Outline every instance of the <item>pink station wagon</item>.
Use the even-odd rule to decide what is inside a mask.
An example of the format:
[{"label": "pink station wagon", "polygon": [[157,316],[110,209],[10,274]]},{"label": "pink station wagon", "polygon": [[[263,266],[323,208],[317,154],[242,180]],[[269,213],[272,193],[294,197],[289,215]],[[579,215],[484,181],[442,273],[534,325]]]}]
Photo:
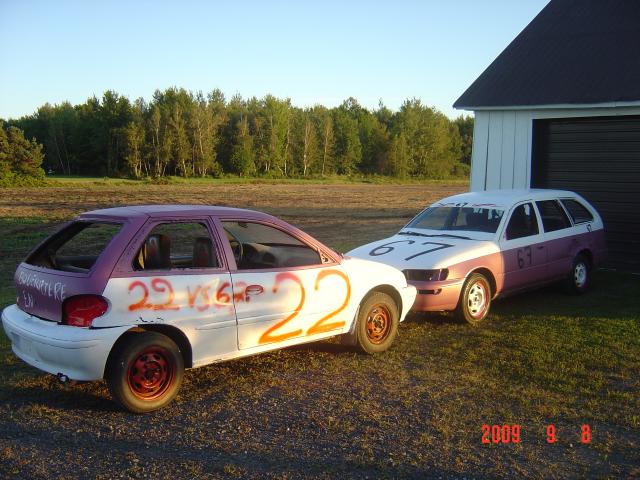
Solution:
[{"label": "pink station wagon", "polygon": [[289,224],[264,213],[231,208],[196,206],[139,206],[99,210],[83,214],[41,243],[19,266],[15,275],[18,303],[3,309],[2,322],[15,354],[29,364],[66,380],[106,380],[112,396],[120,405],[133,412],[148,412],[168,404],[178,392],[184,368],[200,366],[338,335],[367,353],[381,352],[389,348],[417,293],[400,271],[382,263],[345,258]]},{"label": "pink station wagon", "polygon": [[395,235],[354,249],[347,255],[384,262],[403,271],[409,283],[417,288],[418,295],[412,309],[418,311],[455,311],[458,317],[474,325],[485,318],[494,298],[562,280],[572,293],[582,293],[588,288],[592,269],[601,262],[606,253],[603,223],[598,213],[584,198],[570,191],[533,189],[472,192],[444,198],[422,211]]}]

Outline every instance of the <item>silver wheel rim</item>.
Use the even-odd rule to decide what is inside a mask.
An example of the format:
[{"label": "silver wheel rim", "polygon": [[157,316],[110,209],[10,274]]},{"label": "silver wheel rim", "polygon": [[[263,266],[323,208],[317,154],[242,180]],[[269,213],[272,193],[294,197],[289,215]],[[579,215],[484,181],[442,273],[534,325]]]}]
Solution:
[{"label": "silver wheel rim", "polygon": [[582,261],[575,266],[574,271],[574,280],[576,287],[581,288],[586,284],[587,278],[587,267]]},{"label": "silver wheel rim", "polygon": [[468,292],[467,301],[468,310],[471,316],[475,318],[481,317],[486,309],[487,297],[487,293],[483,283],[478,281],[473,284],[470,288]]}]

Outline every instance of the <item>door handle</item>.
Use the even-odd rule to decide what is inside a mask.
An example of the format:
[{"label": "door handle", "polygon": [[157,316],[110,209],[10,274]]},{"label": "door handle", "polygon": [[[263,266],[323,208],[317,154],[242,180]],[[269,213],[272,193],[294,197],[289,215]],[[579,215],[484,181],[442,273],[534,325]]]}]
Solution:
[{"label": "door handle", "polygon": [[245,290],[245,294],[247,297],[249,296],[262,294],[264,292],[264,288],[260,285],[255,284],[257,285],[251,285],[247,286]]},{"label": "door handle", "polygon": [[544,246],[537,246],[537,249],[540,250],[544,249],[546,247]]}]

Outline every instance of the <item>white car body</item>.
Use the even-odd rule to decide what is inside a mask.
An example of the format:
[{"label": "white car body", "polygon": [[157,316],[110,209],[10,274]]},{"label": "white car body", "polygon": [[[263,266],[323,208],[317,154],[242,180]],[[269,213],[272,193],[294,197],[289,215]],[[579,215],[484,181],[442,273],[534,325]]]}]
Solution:
[{"label": "white car body", "polygon": [[[384,262],[404,272],[410,283],[416,286],[418,294],[413,311],[440,311],[457,309],[464,283],[472,273],[480,273],[489,279],[491,297],[504,295],[566,278],[570,273],[573,261],[580,255],[584,256],[590,267],[599,264],[606,254],[603,223],[598,213],[585,199],[572,191],[532,189],[471,192],[444,198],[425,209],[395,235],[353,249],[346,255]],[[415,225],[429,209],[438,207],[481,212],[502,212],[490,226],[491,219],[487,218],[487,231],[474,230],[464,225],[443,229],[420,228]],[[512,239],[507,235],[508,225],[517,210],[528,205],[531,209],[531,219],[537,226],[536,232]],[[541,212],[541,207],[549,202],[559,205],[558,215],[566,216],[566,222],[562,228],[552,228],[551,218]],[[569,201],[578,203],[590,214],[584,219],[575,218],[564,203]],[[421,278],[420,275],[438,275],[434,272],[442,272],[442,278]]]},{"label": "white car body", "polygon": [[[26,362],[44,371],[76,380],[103,379],[109,355],[119,338],[130,330],[149,329],[170,335],[182,349],[191,351],[186,367],[196,367],[352,332],[359,305],[370,292],[377,289],[390,292],[397,297],[401,322],[415,300],[416,291],[397,269],[377,262],[343,258],[293,227],[267,215],[236,209],[226,209],[221,213],[196,211],[184,217],[208,222],[217,239],[222,262],[219,268],[202,273],[192,271],[118,272],[119,265],[132,264],[129,260],[114,264],[105,253],[97,261],[109,261],[104,288],[82,292],[82,275],[55,271],[23,263],[15,274],[19,301],[2,312],[2,322],[15,354]],[[230,247],[222,240],[219,219],[225,215],[276,226],[325,255],[321,264],[309,266],[244,271],[237,269]],[[53,311],[72,294],[89,293],[102,296],[109,303],[106,312],[93,320],[90,328],[64,325],[57,318],[43,318],[34,313],[39,305],[55,301]],[[118,235],[128,236],[121,245],[134,244],[117,250],[125,257],[133,255],[153,223],[162,221],[166,214],[161,207],[150,207],[144,212],[122,209],[105,210],[83,214],[88,219],[102,218],[110,214],[121,219],[130,214],[135,221]],[[87,273],[88,279],[99,274],[99,266]]]}]

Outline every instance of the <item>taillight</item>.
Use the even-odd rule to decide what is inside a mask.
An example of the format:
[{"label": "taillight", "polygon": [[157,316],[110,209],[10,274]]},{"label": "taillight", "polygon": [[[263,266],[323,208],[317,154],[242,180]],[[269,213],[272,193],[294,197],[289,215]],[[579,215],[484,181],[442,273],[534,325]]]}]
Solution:
[{"label": "taillight", "polygon": [[108,308],[108,303],[104,297],[97,295],[78,295],[65,300],[63,304],[63,310],[62,323],[70,326],[85,327],[89,327],[94,319],[104,314]]}]

